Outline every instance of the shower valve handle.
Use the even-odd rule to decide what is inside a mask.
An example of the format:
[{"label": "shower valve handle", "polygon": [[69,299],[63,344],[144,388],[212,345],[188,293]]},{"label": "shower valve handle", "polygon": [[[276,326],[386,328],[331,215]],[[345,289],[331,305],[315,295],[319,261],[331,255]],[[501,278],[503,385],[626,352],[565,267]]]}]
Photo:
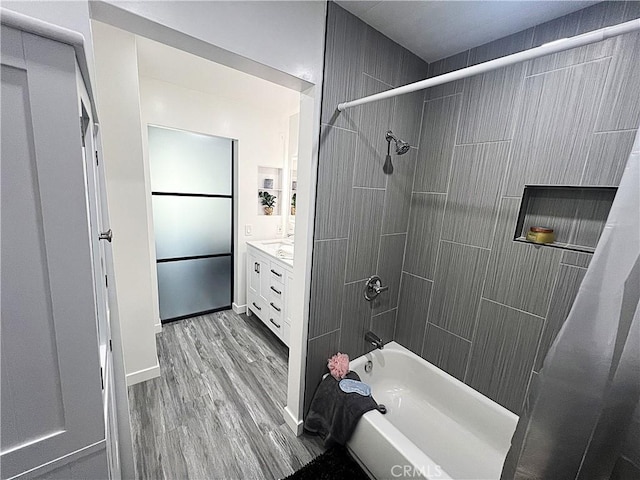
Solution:
[{"label": "shower valve handle", "polygon": [[367,301],[371,301],[375,299],[378,295],[390,288],[387,286],[382,286],[381,280],[379,276],[375,275],[369,278],[366,282],[364,292],[364,297]]}]

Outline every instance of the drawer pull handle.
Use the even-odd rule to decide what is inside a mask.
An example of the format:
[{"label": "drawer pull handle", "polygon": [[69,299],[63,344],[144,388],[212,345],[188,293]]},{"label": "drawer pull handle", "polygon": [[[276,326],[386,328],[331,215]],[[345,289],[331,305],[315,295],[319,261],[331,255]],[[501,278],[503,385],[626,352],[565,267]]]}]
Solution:
[{"label": "drawer pull handle", "polygon": [[258,305],[257,306],[255,302],[252,302],[253,306],[259,310],[261,310],[261,306],[260,308]]},{"label": "drawer pull handle", "polygon": [[276,289],[272,286],[270,286],[270,289],[279,295],[283,294],[282,293],[282,292]]},{"label": "drawer pull handle", "polygon": [[281,308],[277,307],[273,302],[270,302],[270,304],[276,311],[281,312]]},{"label": "drawer pull handle", "polygon": [[280,273],[276,271],[273,269],[271,269],[271,272],[275,275],[279,277],[282,277],[282,273]]},{"label": "drawer pull handle", "polygon": [[274,318],[270,318],[270,322],[279,329],[281,326],[281,325],[276,323],[273,319]]},{"label": "drawer pull handle", "polygon": [[254,270],[256,273],[260,273],[260,264],[256,262],[254,262]]}]

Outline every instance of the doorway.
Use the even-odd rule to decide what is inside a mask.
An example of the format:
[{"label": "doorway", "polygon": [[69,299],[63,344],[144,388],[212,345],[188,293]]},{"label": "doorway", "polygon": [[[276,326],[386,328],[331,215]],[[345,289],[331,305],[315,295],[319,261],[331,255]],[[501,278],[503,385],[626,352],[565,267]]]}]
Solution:
[{"label": "doorway", "polygon": [[[238,161],[234,164],[237,201],[234,207],[236,217],[234,253],[235,257],[233,313],[242,314],[246,304],[241,295],[247,289],[240,286],[246,277],[246,236],[272,238],[279,234],[278,226],[289,227],[284,217],[257,214],[259,179],[257,173],[259,167],[273,167],[276,159],[287,158],[287,139],[271,135],[272,129],[278,128],[286,133],[289,128],[289,116],[300,111],[297,188],[301,193],[297,206],[295,228],[296,255],[293,262],[294,276],[292,299],[291,343],[288,358],[288,378],[280,384],[287,389],[277,410],[281,412],[284,405],[284,421],[293,432],[300,431],[301,393],[304,380],[304,359],[306,351],[306,322],[311,261],[311,238],[315,176],[315,152],[318,129],[314,121],[318,108],[317,89],[303,85],[293,102],[283,101],[273,87],[265,92],[250,88],[245,78],[230,82],[219,82],[221,67],[195,65],[195,57],[190,55],[194,68],[175,68],[174,58],[179,52],[165,48],[151,56],[141,55],[151,41],[94,21],[94,42],[99,73],[105,73],[103,87],[109,99],[109,107],[102,123],[111,125],[110,144],[115,164],[111,164],[117,176],[111,186],[116,193],[112,198],[122,214],[123,234],[128,236],[119,243],[125,250],[141,239],[153,239],[153,228],[145,235],[145,227],[154,223],[143,214],[139,198],[149,174],[148,170],[141,177],[140,168],[146,169],[144,162],[140,166],[136,129],[143,138],[142,149],[146,146],[147,125],[151,124],[238,139]],[[139,355],[141,343],[148,340],[148,316],[131,315],[126,318],[136,319],[134,335],[125,338],[125,346],[131,343],[130,351],[141,373],[132,372],[130,384],[153,377],[149,372],[159,371],[157,367],[145,367],[142,360],[148,365],[147,356]],[[278,108],[293,104],[290,114],[281,121],[274,118],[266,107],[250,114],[246,106],[249,101],[277,103]],[[129,273],[143,273],[141,255],[144,248],[136,248],[138,269],[128,263],[122,267],[127,282]],[[135,299],[131,301],[130,310],[141,310],[148,305],[139,289]],[[148,246],[153,255],[143,258],[150,263],[152,272],[157,267],[154,240]],[[152,213],[152,196],[150,187],[145,193],[148,203],[144,213]],[[117,84],[128,88],[124,92],[113,80],[114,71],[122,72],[122,81]],[[129,149],[118,148],[124,136],[130,139]],[[125,207],[121,192],[126,188],[129,200]],[[239,95],[229,91],[245,86]],[[165,332],[157,322],[155,332]],[[179,75],[179,82],[171,79],[169,75]],[[249,163],[240,160],[250,157],[256,159]],[[280,152],[273,155],[266,155],[267,151]],[[124,295],[132,291],[123,287]],[[162,355],[162,345],[158,345],[158,352]],[[237,113],[226,113],[232,107]],[[287,204],[284,212],[292,211]],[[280,201],[287,197],[282,193]],[[225,312],[217,312],[216,318]],[[258,141],[248,142],[252,137]]]}]

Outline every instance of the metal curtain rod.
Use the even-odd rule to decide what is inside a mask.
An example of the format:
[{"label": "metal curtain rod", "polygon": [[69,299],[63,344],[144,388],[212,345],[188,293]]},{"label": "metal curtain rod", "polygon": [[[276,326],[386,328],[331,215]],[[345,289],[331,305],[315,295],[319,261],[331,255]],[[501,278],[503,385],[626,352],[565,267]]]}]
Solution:
[{"label": "metal curtain rod", "polygon": [[612,26],[596,30],[572,37],[561,39],[530,49],[441,75],[409,84],[355,100],[339,103],[337,109],[341,111],[353,107],[428,88],[493,70],[517,63],[566,50],[597,42],[620,35],[640,30],[640,18]]}]

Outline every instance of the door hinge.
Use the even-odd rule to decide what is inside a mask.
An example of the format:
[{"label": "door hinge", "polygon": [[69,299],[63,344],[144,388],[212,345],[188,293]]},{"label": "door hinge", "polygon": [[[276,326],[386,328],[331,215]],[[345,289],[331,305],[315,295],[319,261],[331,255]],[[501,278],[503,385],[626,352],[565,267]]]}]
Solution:
[{"label": "door hinge", "polygon": [[100,371],[101,388],[103,390],[104,390],[104,386],[103,371],[102,367],[101,366]]},{"label": "door hinge", "polygon": [[105,287],[108,288],[108,278],[106,274],[105,275]]},{"label": "door hinge", "polygon": [[109,339],[109,348],[111,352],[112,350],[112,341],[113,340]]},{"label": "door hinge", "polygon": [[98,151],[96,149],[95,154],[96,165],[99,165]]}]

